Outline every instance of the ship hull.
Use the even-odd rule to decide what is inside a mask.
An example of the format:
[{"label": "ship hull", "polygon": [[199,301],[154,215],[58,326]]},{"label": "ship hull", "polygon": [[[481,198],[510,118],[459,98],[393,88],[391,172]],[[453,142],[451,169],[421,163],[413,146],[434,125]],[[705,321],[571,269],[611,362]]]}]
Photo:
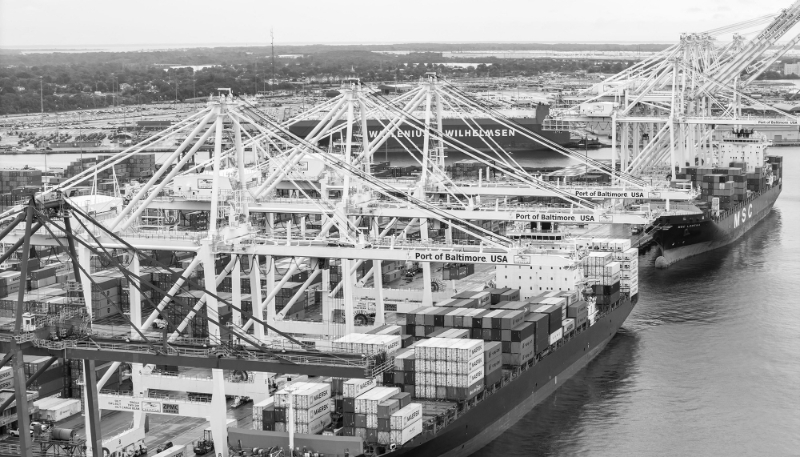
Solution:
[{"label": "ship hull", "polygon": [[517,378],[474,407],[443,430],[431,436],[424,435],[412,442],[388,454],[394,456],[433,457],[438,456],[453,457],[471,455],[497,438],[549,396],[561,385],[584,367],[601,352],[623,324],[634,307],[638,296],[631,300],[625,300],[615,309],[586,330],[577,334],[556,351],[525,371]]},{"label": "ship hull", "polygon": [[782,189],[782,183],[766,191],[741,209],[718,221],[710,220],[707,217],[703,220],[690,216],[684,220],[684,216],[671,216],[659,218],[655,225],[659,227],[670,227],[665,230],[657,230],[654,234],[654,239],[660,248],[662,260],[658,261],[661,266],[669,265],[681,260],[723,247],[737,240],[769,214]]},{"label": "ship hull", "polygon": [[[463,144],[482,151],[491,151],[499,146],[506,151],[526,151],[545,150],[549,148],[529,138],[516,129],[512,129],[492,119],[480,119],[468,120],[467,124],[462,119],[448,118],[443,120],[442,131],[455,140],[455,145],[463,148]],[[404,123],[384,142],[379,151],[394,152],[407,150],[418,154],[423,148],[424,136],[422,131]],[[570,142],[570,133],[566,131],[549,131],[543,130],[539,111],[543,110],[538,108],[536,117],[511,118],[511,124],[563,146]],[[318,120],[303,120],[290,125],[290,132],[302,138],[307,137],[318,124]],[[367,124],[369,141],[375,141],[391,120],[380,121],[371,118]],[[325,137],[318,142],[322,147],[327,146],[329,138]],[[445,144],[445,149],[452,149],[453,145]]]}]

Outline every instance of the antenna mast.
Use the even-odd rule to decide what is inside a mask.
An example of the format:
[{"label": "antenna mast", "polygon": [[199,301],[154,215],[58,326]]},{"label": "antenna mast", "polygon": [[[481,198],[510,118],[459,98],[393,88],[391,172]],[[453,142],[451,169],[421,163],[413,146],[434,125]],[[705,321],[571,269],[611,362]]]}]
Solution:
[{"label": "antenna mast", "polygon": [[271,27],[270,31],[271,41],[271,56],[272,76],[272,80],[270,85],[271,93],[273,89],[273,85],[275,84],[275,69],[274,65],[275,61],[274,48],[274,37],[273,30]]}]

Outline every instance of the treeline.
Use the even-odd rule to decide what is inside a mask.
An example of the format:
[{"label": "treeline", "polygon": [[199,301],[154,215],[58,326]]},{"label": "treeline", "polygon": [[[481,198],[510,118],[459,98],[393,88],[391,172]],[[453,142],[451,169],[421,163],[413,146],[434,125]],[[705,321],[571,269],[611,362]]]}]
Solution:
[{"label": "treeline", "polygon": [[[104,107],[113,104],[130,104],[204,97],[221,87],[231,87],[235,92],[252,94],[256,91],[276,89],[300,89],[304,82],[307,87],[333,86],[343,77],[356,76],[367,82],[416,80],[427,71],[435,70],[447,77],[532,76],[547,72],[573,72],[577,70],[608,73],[619,72],[634,62],[582,61],[555,59],[509,59],[483,58],[443,59],[440,52],[423,52],[401,55],[376,53],[361,47],[310,46],[294,47],[285,46],[276,49],[275,55],[302,53],[300,58],[275,58],[274,65],[268,48],[205,48],[144,52],[28,53],[0,52],[0,114],[29,113],[39,112],[43,101],[44,112]],[[439,64],[465,60],[478,65],[466,69],[450,68]],[[170,69],[166,65],[215,65],[195,71],[191,68]]]}]

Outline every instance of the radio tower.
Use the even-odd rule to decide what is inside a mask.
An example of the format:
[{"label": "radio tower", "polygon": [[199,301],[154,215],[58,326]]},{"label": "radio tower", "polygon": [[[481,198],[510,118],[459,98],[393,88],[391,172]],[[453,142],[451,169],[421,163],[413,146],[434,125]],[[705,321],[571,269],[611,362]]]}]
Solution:
[{"label": "radio tower", "polygon": [[270,90],[272,95],[273,85],[275,82],[275,75],[274,58],[275,60],[274,51],[274,36],[272,27],[270,31],[271,41],[271,56],[272,76],[272,80],[270,86]]}]

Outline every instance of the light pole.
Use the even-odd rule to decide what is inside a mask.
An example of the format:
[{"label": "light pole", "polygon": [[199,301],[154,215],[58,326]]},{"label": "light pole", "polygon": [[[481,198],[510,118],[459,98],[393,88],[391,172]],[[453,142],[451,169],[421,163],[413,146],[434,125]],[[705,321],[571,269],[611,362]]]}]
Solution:
[{"label": "light pole", "polygon": [[[43,116],[43,78],[44,77],[40,76],[40,99],[41,121],[41,134],[43,138],[44,119]],[[45,172],[48,170],[47,159],[47,151],[45,148],[44,154]]]},{"label": "light pole", "polygon": [[[79,139],[82,135],[82,126],[81,113],[82,112],[78,111],[79,125]],[[83,147],[84,146],[80,145],[81,169],[81,171],[83,170],[82,165],[83,167]]]},{"label": "light pole", "polygon": [[289,407],[287,421],[287,430],[289,437],[289,441],[290,455],[294,455],[294,440],[295,424],[294,415],[293,400],[295,388],[291,386],[289,387],[284,387],[284,390],[288,393],[288,397]]}]

